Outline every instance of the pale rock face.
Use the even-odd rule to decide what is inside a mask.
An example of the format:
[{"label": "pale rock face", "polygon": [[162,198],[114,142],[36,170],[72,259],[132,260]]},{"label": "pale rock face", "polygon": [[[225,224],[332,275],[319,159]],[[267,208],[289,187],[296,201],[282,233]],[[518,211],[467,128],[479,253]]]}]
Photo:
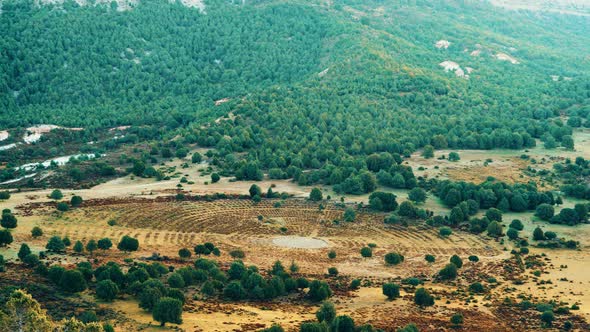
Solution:
[{"label": "pale rock face", "polygon": [[454,71],[458,69],[460,69],[460,67],[458,63],[451,61],[443,61],[445,62],[441,62],[439,65],[444,68],[445,71]]},{"label": "pale rock face", "polygon": [[[466,71],[462,69],[458,63],[451,61],[447,60],[447,61],[442,62],[438,65],[444,68],[445,72],[449,72],[450,71],[454,72],[457,77],[466,78],[464,79],[469,79],[469,75],[464,72]],[[466,69],[469,74],[473,69],[468,67]]]},{"label": "pale rock face", "polygon": [[0,141],[4,141],[4,140],[8,139],[9,135],[8,131],[4,130],[2,131],[0,131]]},{"label": "pale rock face", "polygon": [[[117,11],[126,11],[131,10],[139,4],[140,0],[74,0],[77,4],[81,6],[98,5],[109,5],[113,1],[117,2]],[[179,1],[183,5],[187,7],[196,8],[202,13],[205,13],[205,5],[204,0],[168,0],[172,3]],[[35,5],[39,6],[46,5],[62,5],[66,1],[70,0],[35,0]]]},{"label": "pale rock face", "polygon": [[84,128],[67,128],[54,125],[42,124],[26,128],[26,132],[23,139],[25,143],[30,144],[36,142],[41,138],[43,134],[47,133],[55,129],[62,129],[76,131],[80,131]]},{"label": "pale rock face", "polygon": [[205,13],[205,4],[203,0],[180,0],[180,1],[184,6],[192,8],[198,8],[201,13]]},{"label": "pale rock face", "polygon": [[508,61],[513,64],[519,64],[519,61],[513,57],[507,54],[503,53],[498,53],[494,56],[499,60],[504,61]]},{"label": "pale rock face", "polygon": [[215,106],[219,106],[231,100],[230,98],[225,98],[215,101]]},{"label": "pale rock face", "polygon": [[481,50],[478,49],[473,51],[470,54],[470,55],[475,57],[480,55],[481,54]]},{"label": "pale rock face", "polygon": [[17,146],[15,145],[17,144],[13,143],[11,144],[0,146],[0,151],[3,151],[11,149]]},{"label": "pale rock face", "polygon": [[79,154],[75,155],[64,156],[52,159],[39,163],[31,163],[22,165],[16,169],[18,170],[31,171],[35,169],[40,163],[45,167],[49,167],[53,163],[57,164],[58,166],[62,166],[68,163],[72,158],[76,159],[82,157],[87,157],[88,159],[92,159],[96,158],[96,154]]},{"label": "pale rock face", "polygon": [[449,41],[445,40],[440,40],[435,43],[435,47],[439,49],[448,49],[448,47],[452,44]]}]

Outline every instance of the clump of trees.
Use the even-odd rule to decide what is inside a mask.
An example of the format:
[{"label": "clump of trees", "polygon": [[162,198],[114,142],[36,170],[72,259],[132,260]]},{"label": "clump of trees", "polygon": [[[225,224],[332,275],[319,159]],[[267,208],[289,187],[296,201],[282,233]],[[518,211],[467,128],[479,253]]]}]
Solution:
[{"label": "clump of trees", "polygon": [[404,257],[402,254],[395,252],[389,252],[391,253],[387,253],[384,257],[385,263],[388,265],[397,265],[403,262],[404,261]]},{"label": "clump of trees", "polygon": [[137,251],[139,247],[139,242],[137,239],[127,235],[126,235],[121,238],[121,239],[117,246],[117,250],[118,249],[125,252]]}]

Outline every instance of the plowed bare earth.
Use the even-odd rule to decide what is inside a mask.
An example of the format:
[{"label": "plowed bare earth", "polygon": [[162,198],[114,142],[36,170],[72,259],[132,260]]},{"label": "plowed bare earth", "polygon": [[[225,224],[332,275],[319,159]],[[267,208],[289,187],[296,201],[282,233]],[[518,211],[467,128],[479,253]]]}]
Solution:
[{"label": "plowed bare earth", "polygon": [[[447,239],[440,238],[434,229],[418,227],[387,226],[383,224],[383,214],[360,213],[354,223],[341,222],[337,225],[333,221],[342,219],[343,209],[331,206],[320,212],[317,205],[300,200],[289,199],[283,202],[281,207],[272,207],[277,200],[265,200],[257,204],[249,200],[239,199],[216,200],[212,202],[135,200],[129,200],[97,201],[101,205],[94,205],[92,200],[84,203],[85,207],[68,212],[62,221],[46,222],[42,227],[63,236],[67,235],[72,239],[84,239],[108,237],[115,239],[127,234],[138,238],[144,251],[157,252],[163,255],[176,256],[180,247],[191,248],[206,241],[214,242],[226,253],[239,247],[245,251],[249,262],[263,266],[269,266],[277,259],[285,262],[296,261],[304,272],[322,274],[331,266],[336,266],[343,274],[362,277],[409,276],[432,269],[423,259],[425,253],[448,258],[455,253],[461,256],[478,255],[482,260],[493,259],[501,253],[489,239],[466,233],[459,233]],[[290,235],[322,239],[328,243],[327,249],[282,248],[272,244],[272,238]],[[411,264],[402,268],[384,267],[382,255],[392,251],[403,253]],[[369,243],[377,244],[373,258],[362,258],[358,251]],[[331,250],[335,250],[339,257],[329,262],[326,254]],[[107,226],[108,220],[115,220],[118,226]]]}]

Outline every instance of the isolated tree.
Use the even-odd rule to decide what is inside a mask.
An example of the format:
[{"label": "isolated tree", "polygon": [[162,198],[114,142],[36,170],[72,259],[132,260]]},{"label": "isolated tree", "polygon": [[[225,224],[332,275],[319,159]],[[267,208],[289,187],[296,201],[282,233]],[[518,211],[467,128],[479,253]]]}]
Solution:
[{"label": "isolated tree", "polygon": [[249,190],[250,197],[253,198],[255,197],[253,196],[261,196],[262,194],[261,188],[257,185],[256,184],[252,184]]},{"label": "isolated tree", "polygon": [[485,216],[491,221],[503,222],[502,221],[502,212],[498,209],[495,208],[491,208],[486,211]]},{"label": "isolated tree", "polygon": [[296,261],[292,261],[289,267],[289,271],[292,273],[297,273],[299,270],[299,266],[294,262]]},{"label": "isolated tree", "polygon": [[110,280],[107,279],[99,281],[96,285],[96,296],[101,300],[110,302],[114,300],[117,296],[119,292],[119,288],[117,284]]},{"label": "isolated tree", "polygon": [[382,291],[383,293],[389,300],[393,300],[400,297],[400,289],[399,285],[392,283],[384,283],[382,287]]},{"label": "isolated tree", "polygon": [[398,214],[398,215],[410,218],[414,218],[416,215],[416,209],[411,201],[404,201],[399,205]]},{"label": "isolated tree", "polygon": [[510,227],[506,233],[509,239],[514,240],[518,238],[518,231],[513,228]]},{"label": "isolated tree", "polygon": [[536,242],[537,241],[545,240],[545,236],[543,231],[540,227],[536,227],[533,232],[533,238]]},{"label": "isolated tree", "polygon": [[84,277],[82,273],[78,270],[68,270],[64,271],[59,282],[60,287],[65,291],[73,293],[80,292],[86,289],[87,285]]},{"label": "isolated tree", "polygon": [[451,280],[457,277],[457,265],[451,263],[446,265],[439,271],[438,275],[441,279],[446,280]]},{"label": "isolated tree", "polygon": [[396,173],[393,177],[391,181],[391,187],[399,189],[402,189],[406,188],[406,181],[404,177],[401,173]]},{"label": "isolated tree", "polygon": [[439,230],[439,234],[441,237],[445,237],[445,238],[451,235],[452,233],[452,229],[448,227],[441,227]]},{"label": "isolated tree", "polygon": [[236,249],[229,252],[230,256],[235,259],[242,259],[246,256],[243,250],[239,249]]},{"label": "isolated tree", "polygon": [[339,273],[339,272],[336,267],[331,267],[329,268],[328,269],[328,273],[329,275],[334,277],[338,275]]},{"label": "isolated tree", "polygon": [[40,262],[39,256],[35,254],[29,253],[31,254],[26,255],[22,260],[28,267],[36,267]]},{"label": "isolated tree", "polygon": [[73,250],[77,253],[82,253],[84,250],[84,246],[82,242],[78,240],[75,244],[74,243]]},{"label": "isolated tree", "polygon": [[565,135],[564,137],[563,135],[561,142],[562,146],[569,150],[574,150],[574,141],[571,135]]},{"label": "isolated tree", "polygon": [[211,176],[211,182],[214,183],[215,183],[219,182],[221,177],[220,176],[218,173],[212,173]]},{"label": "isolated tree", "polygon": [[462,259],[457,255],[453,255],[450,259],[450,263],[451,263],[458,267],[456,268],[461,268],[463,265]]},{"label": "isolated tree", "polygon": [[69,205],[65,202],[59,202],[58,204],[57,202],[56,208],[58,211],[65,212],[69,210]]},{"label": "isolated tree", "polygon": [[98,239],[97,246],[99,247],[97,248],[105,251],[110,249],[112,246],[113,245],[111,240],[109,239],[111,238],[104,238],[99,240]]},{"label": "isolated tree", "polygon": [[464,320],[464,318],[462,314],[460,313],[458,313],[451,316],[450,320],[451,324],[455,327],[459,327],[463,324]]},{"label": "isolated tree", "polygon": [[450,152],[448,158],[449,161],[454,162],[461,160],[460,159],[460,157],[458,153],[456,152]]},{"label": "isolated tree", "polygon": [[516,219],[515,219],[510,223],[509,227],[514,229],[518,231],[520,231],[524,229],[524,226],[520,220]]},{"label": "isolated tree", "polygon": [[522,212],[527,210],[528,208],[528,202],[523,198],[521,194],[517,193],[515,193],[510,199],[510,207],[512,211],[518,212]]},{"label": "isolated tree", "polygon": [[547,326],[551,326],[553,322],[555,319],[555,317],[552,311],[551,310],[547,310],[542,313],[540,317],[542,322]]},{"label": "isolated tree", "polygon": [[434,156],[434,147],[431,145],[425,145],[422,152],[422,156],[427,159],[433,158]]},{"label": "isolated tree", "polygon": [[282,275],[286,272],[284,267],[281,261],[279,260],[278,260],[274,262],[271,268],[271,274],[273,275],[277,275],[281,276]]},{"label": "isolated tree", "polygon": [[328,253],[328,258],[331,259],[335,259],[337,255],[335,251],[334,250],[330,250]]},{"label": "isolated tree", "polygon": [[132,237],[126,235],[122,237],[122,238],[118,244],[117,247],[120,251],[129,252],[133,251],[137,251],[139,247],[139,241],[136,239]]},{"label": "isolated tree", "polygon": [[210,255],[211,251],[203,244],[199,244],[194,247],[194,251],[198,256],[205,255]]},{"label": "isolated tree", "polygon": [[479,257],[475,255],[470,255],[468,258],[469,261],[472,262],[477,262],[479,261]]},{"label": "isolated tree", "polygon": [[99,248],[98,247],[97,242],[93,239],[92,239],[88,241],[85,248],[86,250],[87,251],[92,255],[95,250]]},{"label": "isolated tree", "polygon": [[367,258],[372,257],[372,249],[369,247],[362,247],[360,251],[362,257]]},{"label": "isolated tree", "polygon": [[23,260],[27,255],[31,254],[31,251],[29,247],[26,243],[22,243],[19,250],[17,255],[20,260],[23,261]]},{"label": "isolated tree", "polygon": [[72,206],[73,207],[77,207],[81,205],[83,201],[82,197],[76,195],[71,198],[70,203]]},{"label": "isolated tree", "polygon": [[353,208],[349,207],[345,210],[343,217],[343,220],[347,222],[353,222],[356,218],[356,213]]},{"label": "isolated tree", "polygon": [[417,203],[421,203],[425,201],[427,197],[427,194],[425,190],[421,188],[418,187],[414,187],[416,188],[411,189],[408,194],[408,198],[412,201]]},{"label": "isolated tree", "polygon": [[49,197],[52,199],[57,200],[59,200],[63,198],[63,194],[62,193],[59,189],[56,189],[52,191]]},{"label": "isolated tree", "polygon": [[260,195],[256,195],[252,197],[252,201],[255,203],[259,203],[262,199]]},{"label": "isolated tree", "polygon": [[545,238],[548,240],[554,240],[557,236],[558,235],[554,232],[552,231],[548,231],[544,233]]},{"label": "isolated tree", "polygon": [[232,280],[240,280],[247,270],[246,267],[242,261],[236,261],[232,262],[228,271],[227,272],[228,277]]},{"label": "isolated tree", "polygon": [[553,206],[549,204],[544,203],[539,205],[538,205],[535,211],[535,215],[541,219],[547,221],[551,219],[554,215],[555,211]]},{"label": "isolated tree", "polygon": [[170,287],[174,288],[178,288],[178,289],[186,287],[185,286],[185,282],[181,274],[177,273],[173,273],[168,277],[167,281],[170,286]]},{"label": "isolated tree", "polygon": [[194,163],[198,163],[202,162],[203,157],[202,156],[199,152],[196,152],[192,154],[191,158],[191,162]]},{"label": "isolated tree", "polygon": [[336,310],[334,304],[330,302],[326,301],[327,302],[323,302],[319,309],[316,313],[316,317],[319,322],[323,322],[330,323],[335,319],[336,315]]},{"label": "isolated tree", "polygon": [[315,302],[319,302],[324,300],[328,298],[332,295],[332,292],[328,284],[325,282],[317,280],[315,280],[310,283],[309,288],[308,295],[311,300]]},{"label": "isolated tree", "polygon": [[168,297],[163,297],[158,301],[153,309],[152,314],[154,320],[159,321],[162,327],[167,323],[182,324],[182,302],[177,299]]},{"label": "isolated tree", "polygon": [[10,213],[2,213],[2,217],[0,223],[0,224],[2,227],[12,229],[17,227],[17,219],[13,214],[9,212]]},{"label": "isolated tree", "polygon": [[323,195],[320,189],[314,187],[311,191],[309,197],[310,200],[315,202],[320,201],[323,199]]},{"label": "isolated tree", "polygon": [[33,238],[37,238],[43,235],[43,232],[41,228],[37,226],[36,226],[32,228],[31,233],[31,234]]},{"label": "isolated tree", "polygon": [[62,239],[58,236],[54,236],[49,239],[49,240],[46,246],[46,249],[51,252],[57,253],[62,252],[65,250],[65,244],[64,244]]},{"label": "isolated tree", "polygon": [[395,252],[390,252],[392,253],[387,253],[384,257],[385,263],[389,265],[396,265],[402,263],[404,260],[404,256],[400,254]]},{"label": "isolated tree", "polygon": [[422,288],[418,288],[415,293],[414,301],[418,306],[423,307],[430,306],[434,305],[434,297],[430,295],[428,291],[426,289]]},{"label": "isolated tree", "polygon": [[488,236],[493,237],[498,237],[502,236],[502,227],[497,221],[493,221],[489,223],[487,229]]},{"label": "isolated tree", "polygon": [[476,283],[472,283],[469,287],[469,290],[474,293],[484,293],[485,291],[485,289],[483,285],[479,282],[474,282]]},{"label": "isolated tree", "polygon": [[0,191],[0,200],[8,200],[11,196],[9,192],[10,191]]},{"label": "isolated tree", "polygon": [[457,226],[458,225],[465,220],[465,216],[462,209],[459,206],[452,208],[451,211],[449,218],[449,222],[453,225]]},{"label": "isolated tree", "polygon": [[139,306],[145,310],[152,311],[158,302],[163,296],[162,291],[157,287],[145,287],[139,294]]},{"label": "isolated tree", "polygon": [[185,248],[181,248],[178,252],[179,257],[182,259],[186,259],[191,257],[191,251],[189,249]]},{"label": "isolated tree", "polygon": [[31,331],[48,332],[53,330],[53,324],[47,316],[45,311],[41,307],[37,301],[33,299],[31,295],[20,289],[12,292],[8,298],[7,302],[3,306],[3,310],[5,314],[0,314],[0,331]]},{"label": "isolated tree", "polygon": [[4,247],[12,243],[13,241],[13,237],[10,231],[8,230],[2,229],[4,230],[0,230],[0,247]]},{"label": "isolated tree", "polygon": [[434,255],[427,254],[426,256],[425,254],[425,260],[430,263],[434,263],[436,259]]},{"label": "isolated tree", "polygon": [[238,301],[244,299],[247,295],[245,290],[242,285],[239,281],[231,281],[223,290],[223,294],[225,298],[235,301]]}]

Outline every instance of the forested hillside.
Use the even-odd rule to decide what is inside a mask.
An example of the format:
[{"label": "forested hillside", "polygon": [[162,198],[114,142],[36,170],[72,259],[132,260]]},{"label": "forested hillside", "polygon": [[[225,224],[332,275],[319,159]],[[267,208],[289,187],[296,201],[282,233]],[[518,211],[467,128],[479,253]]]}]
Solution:
[{"label": "forested hillside", "polygon": [[213,0],[204,15],[199,10],[163,1],[144,1],[132,10],[120,12],[105,6],[78,6],[73,0],[61,6],[35,6],[32,1],[4,1],[0,20],[0,28],[3,32],[0,41],[2,51],[0,65],[4,74],[0,85],[3,109],[1,127],[41,123],[94,127],[121,124],[168,124],[174,126],[200,120],[219,98],[244,96],[272,84],[288,84],[300,80],[317,68],[322,39],[327,32],[318,12],[310,8],[286,3],[271,3],[259,6],[237,6]]},{"label": "forested hillside", "polygon": [[[70,0],[61,5],[36,5],[31,1],[3,1],[0,25],[1,104],[0,129],[44,123],[97,129],[119,125],[150,126],[158,133],[175,131],[185,138],[183,142],[218,148],[213,163],[241,179],[258,179],[263,168],[277,178],[297,177],[305,169],[321,169],[321,173],[299,181],[305,184],[327,179],[337,166],[340,173],[329,183],[336,184],[368,167],[364,158],[374,153],[409,154],[423,147],[486,149],[500,148],[519,149],[535,146],[539,139],[549,146],[570,146],[573,126],[590,126],[590,56],[590,19],[586,17],[522,11],[506,11],[481,1],[408,1],[394,2],[346,0],[332,2],[287,0],[251,1],[206,1],[204,11],[165,1],[142,1],[130,10],[118,11],[115,5],[80,6]],[[224,115],[229,121],[212,121]],[[574,118],[566,123],[559,116]],[[248,152],[244,160],[238,152]]]}]

